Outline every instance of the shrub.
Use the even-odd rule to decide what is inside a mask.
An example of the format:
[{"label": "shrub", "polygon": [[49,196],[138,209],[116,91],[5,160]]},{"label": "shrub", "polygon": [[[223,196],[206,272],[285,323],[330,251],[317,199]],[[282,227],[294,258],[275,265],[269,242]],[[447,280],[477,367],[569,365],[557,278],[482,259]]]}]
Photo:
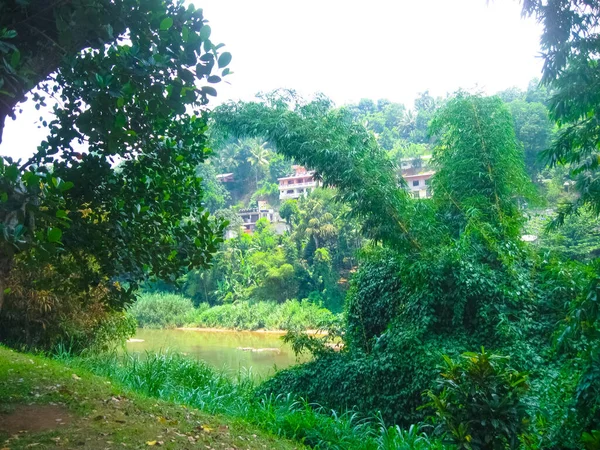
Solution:
[{"label": "shrub", "polygon": [[430,418],[436,426],[436,433],[461,448],[478,450],[515,449],[520,446],[519,437],[526,430],[528,418],[522,398],[528,387],[526,375],[508,367],[508,358],[487,353],[482,347],[481,353],[463,353],[459,362],[455,363],[450,357],[444,356],[446,367],[439,380],[437,390],[428,390],[427,395],[431,401],[423,407],[432,409],[434,414]]},{"label": "shrub", "polygon": [[191,300],[180,295],[165,293],[143,293],[137,301],[129,308],[129,313],[137,320],[139,327],[150,328],[166,328],[181,327],[192,321],[194,316],[195,310]]},{"label": "shrub", "polygon": [[380,250],[366,257],[360,269],[352,280],[350,289],[347,296],[346,311],[347,330],[346,335],[346,341],[348,345],[355,347],[364,351],[369,351],[373,344],[373,340],[384,332],[398,312],[400,304],[400,293],[401,283],[398,275],[400,271],[400,264],[396,255],[392,252]]},{"label": "shrub", "polygon": [[242,330],[253,330],[265,328],[273,330],[286,329],[296,329],[319,328],[324,327],[336,317],[328,310],[317,304],[304,300],[300,302],[296,300],[289,300],[280,304],[270,302],[242,302],[217,306],[205,310],[196,314],[192,322],[195,326],[204,327],[227,328]]},{"label": "shrub", "polygon": [[104,350],[122,343],[135,333],[135,320],[129,315],[112,307],[120,288],[117,283],[111,284],[103,282],[90,286],[83,282],[81,273],[93,269],[93,261],[83,259],[84,265],[70,258],[63,257],[54,259],[52,263],[28,259],[18,259],[8,279],[9,290],[0,314],[0,342],[16,347],[46,351],[50,351],[60,345],[68,347],[71,352],[79,353],[86,349],[95,350]]}]

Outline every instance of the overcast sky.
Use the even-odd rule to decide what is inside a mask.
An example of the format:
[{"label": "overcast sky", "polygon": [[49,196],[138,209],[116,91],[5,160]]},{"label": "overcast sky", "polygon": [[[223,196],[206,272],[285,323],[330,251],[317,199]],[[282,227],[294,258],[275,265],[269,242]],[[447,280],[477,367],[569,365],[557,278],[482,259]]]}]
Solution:
[{"label": "overcast sky", "polygon": [[[251,99],[258,91],[268,91],[282,87],[295,89],[305,96],[320,92],[329,96],[338,104],[356,102],[362,98],[385,98],[411,106],[417,94],[428,89],[433,96],[444,96],[461,88],[492,94],[510,86],[526,87],[530,79],[539,77],[542,64],[539,54],[540,27],[531,19],[521,19],[519,2],[511,0],[331,0],[190,0],[198,7],[202,8],[211,26],[213,43],[223,42],[234,57],[230,66],[234,74],[226,78],[229,84],[216,85],[219,92],[216,104],[229,99]],[[25,113],[14,122],[8,118],[0,154],[21,157],[31,154],[46,133],[34,124],[41,114],[26,106]]]}]

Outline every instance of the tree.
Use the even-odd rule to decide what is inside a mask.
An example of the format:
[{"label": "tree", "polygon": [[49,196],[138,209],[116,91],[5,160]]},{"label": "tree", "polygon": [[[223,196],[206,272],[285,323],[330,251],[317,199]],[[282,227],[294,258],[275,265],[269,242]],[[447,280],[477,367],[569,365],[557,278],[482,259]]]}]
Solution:
[{"label": "tree", "polygon": [[216,176],[217,174],[213,165],[207,164],[200,164],[196,169],[196,175],[202,179],[203,199],[203,206],[212,213],[214,213],[218,210],[224,208],[226,203],[230,199],[230,195],[223,183],[218,180]]},{"label": "tree", "polygon": [[521,100],[515,100],[507,104],[513,118],[516,137],[523,144],[525,157],[525,164],[529,174],[534,179],[545,164],[542,160],[541,155],[549,146],[552,138],[553,126],[548,114],[548,110],[543,103],[532,103]]},{"label": "tree", "polygon": [[285,200],[281,205],[279,211],[280,216],[284,219],[290,228],[292,227],[292,224],[296,223],[298,219],[299,211],[297,200],[291,199],[289,200]]},{"label": "tree", "polygon": [[[139,281],[153,276],[172,281],[192,268],[207,264],[221,239],[223,225],[212,221],[202,207],[202,180],[196,176],[196,168],[206,157],[206,115],[203,107],[216,92],[211,85],[227,75],[231,55],[210,41],[210,29],[200,10],[160,0],[141,1],[127,0],[113,2],[83,0],[75,2],[57,2],[45,7],[39,2],[3,4],[2,25],[10,31],[12,55],[21,54],[26,75],[45,56],[32,46],[30,34],[20,34],[23,20],[27,26],[44,14],[55,18],[45,23],[54,31],[41,46],[60,45],[60,56],[46,72],[32,73],[28,83],[12,80],[10,86],[15,95],[54,71],[50,82],[43,84],[36,97],[41,105],[45,94],[60,98],[53,110],[54,118],[48,125],[49,135],[29,161],[18,163],[7,158],[0,160],[0,225],[2,253],[0,264],[0,307],[5,280],[15,255],[21,253],[36,262],[65,255],[94,261],[84,279],[92,285],[119,278],[120,283],[110,284],[116,306],[130,301]],[[107,36],[96,48],[88,48],[90,35]],[[81,26],[66,27],[78,17],[83,21]],[[81,46],[61,46],[59,42],[79,42]],[[102,13],[97,17],[89,13],[99,9]],[[19,62],[19,57],[11,57],[12,63]]]},{"label": "tree", "polygon": [[544,61],[543,74],[541,81],[551,92],[549,107],[552,119],[556,121],[558,128],[557,136],[552,145],[545,154],[551,165],[564,164],[570,165],[572,174],[577,177],[577,187],[581,195],[579,199],[561,212],[558,222],[564,221],[564,215],[584,204],[590,204],[596,213],[600,213],[600,179],[596,176],[600,163],[598,156],[598,146],[600,142],[600,95],[598,87],[600,83],[600,35],[598,28],[600,13],[600,6],[597,2],[586,0],[556,0],[547,2],[540,0],[525,0],[523,8],[524,15],[535,15],[544,27],[541,44]]},{"label": "tree", "polygon": [[251,165],[254,169],[255,175],[255,186],[258,190],[258,182],[259,172],[265,169],[269,164],[268,157],[269,153],[265,146],[267,145],[266,141],[259,144],[256,140],[250,149],[250,156],[246,159]]},{"label": "tree", "polygon": [[465,230],[478,231],[486,241],[491,242],[503,235],[514,238],[520,231],[521,214],[518,209],[518,198],[528,195],[530,185],[524,170],[523,155],[517,144],[510,114],[501,99],[497,97],[466,96],[461,94],[449,101],[436,115],[431,124],[430,132],[439,138],[433,153],[433,164],[438,169],[432,180],[435,201],[447,217],[457,233],[462,234]]},{"label": "tree", "polygon": [[404,183],[398,176],[395,166],[386,153],[380,149],[373,135],[361,125],[354,122],[351,112],[345,109],[333,110],[331,101],[323,96],[306,103],[293,92],[279,91],[263,96],[262,101],[231,103],[219,106],[213,113],[215,124],[225,135],[258,137],[266,139],[280,153],[304,166],[316,169],[318,178],[322,179],[325,186],[335,186],[338,200],[354,205],[350,214],[362,223],[362,228],[367,235],[379,239],[383,239],[398,247],[420,247],[412,235],[415,229],[406,221],[410,218],[402,212],[413,206],[406,191],[400,187]]}]

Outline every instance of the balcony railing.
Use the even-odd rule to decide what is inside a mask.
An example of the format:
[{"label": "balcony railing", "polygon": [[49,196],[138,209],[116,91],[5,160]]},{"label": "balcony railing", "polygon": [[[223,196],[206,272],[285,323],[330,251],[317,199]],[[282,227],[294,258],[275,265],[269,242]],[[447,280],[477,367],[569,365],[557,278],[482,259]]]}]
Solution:
[{"label": "balcony railing", "polygon": [[291,189],[303,187],[316,187],[317,183],[316,181],[312,181],[312,182],[299,183],[293,184],[280,184],[279,187],[280,190],[287,189]]}]

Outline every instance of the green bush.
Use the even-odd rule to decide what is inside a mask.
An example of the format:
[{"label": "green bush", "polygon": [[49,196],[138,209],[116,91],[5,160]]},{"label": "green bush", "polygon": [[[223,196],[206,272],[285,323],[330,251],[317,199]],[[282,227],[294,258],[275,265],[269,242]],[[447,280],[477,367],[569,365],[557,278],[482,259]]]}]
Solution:
[{"label": "green bush", "polygon": [[522,397],[528,389],[527,376],[508,367],[508,358],[487,353],[482,349],[481,353],[466,352],[461,355],[461,360],[457,364],[449,356],[443,356],[446,366],[439,379],[437,389],[426,392],[430,400],[423,408],[429,408],[434,412],[430,418],[434,424],[436,433],[447,441],[455,444],[461,449],[486,450],[507,449],[516,449],[520,447],[520,437],[526,430],[529,420]]},{"label": "green bush", "polygon": [[397,256],[393,252],[382,250],[374,252],[366,257],[359,271],[352,280],[346,303],[346,319],[347,323],[346,338],[346,343],[364,351],[370,351],[375,338],[383,333],[398,313],[401,297],[400,293],[401,283],[399,278],[400,266]]},{"label": "green bush", "polygon": [[102,282],[96,285],[88,285],[82,275],[82,271],[93,270],[94,262],[92,258],[85,258],[77,261],[69,257],[56,257],[51,262],[18,257],[7,281],[8,286],[3,307],[0,312],[0,342],[18,348],[41,351],[52,351],[60,346],[69,348],[71,352],[78,353],[89,350],[104,350],[124,344],[127,339],[135,333],[135,320],[129,315],[115,308],[120,290],[118,283]]},{"label": "green bush", "polygon": [[318,329],[326,326],[335,319],[335,315],[317,303],[306,301],[289,300],[282,303],[268,302],[240,302],[215,306],[211,307],[208,303],[201,303],[195,309],[191,299],[176,294],[164,293],[144,293],[129,309],[130,314],[137,320],[139,326],[145,328],[170,328],[183,326],[245,330],[267,329],[272,330],[295,329]]},{"label": "green bush", "polygon": [[309,362],[279,372],[259,387],[259,392],[264,395],[275,395],[285,392],[295,396],[302,397],[331,409],[341,411],[354,408],[366,415],[380,414],[387,423],[398,424],[405,426],[421,421],[425,416],[417,409],[422,403],[422,392],[431,386],[437,374],[436,363],[440,349],[455,353],[453,346],[442,341],[428,342],[416,348],[406,345],[404,349],[389,342],[382,343],[372,353],[356,352],[328,352]]},{"label": "green bush", "polygon": [[129,309],[130,314],[137,320],[139,326],[145,328],[171,328],[184,326],[192,320],[196,311],[191,300],[182,296],[176,294],[162,293],[143,293],[140,297]]},{"label": "green bush", "polygon": [[200,327],[229,328],[240,330],[253,330],[265,328],[270,330],[291,329],[317,329],[325,326],[333,320],[335,316],[328,310],[307,300],[300,301],[294,300],[289,300],[280,304],[270,302],[258,302],[254,303],[246,302],[216,306],[197,313],[189,324]]}]

